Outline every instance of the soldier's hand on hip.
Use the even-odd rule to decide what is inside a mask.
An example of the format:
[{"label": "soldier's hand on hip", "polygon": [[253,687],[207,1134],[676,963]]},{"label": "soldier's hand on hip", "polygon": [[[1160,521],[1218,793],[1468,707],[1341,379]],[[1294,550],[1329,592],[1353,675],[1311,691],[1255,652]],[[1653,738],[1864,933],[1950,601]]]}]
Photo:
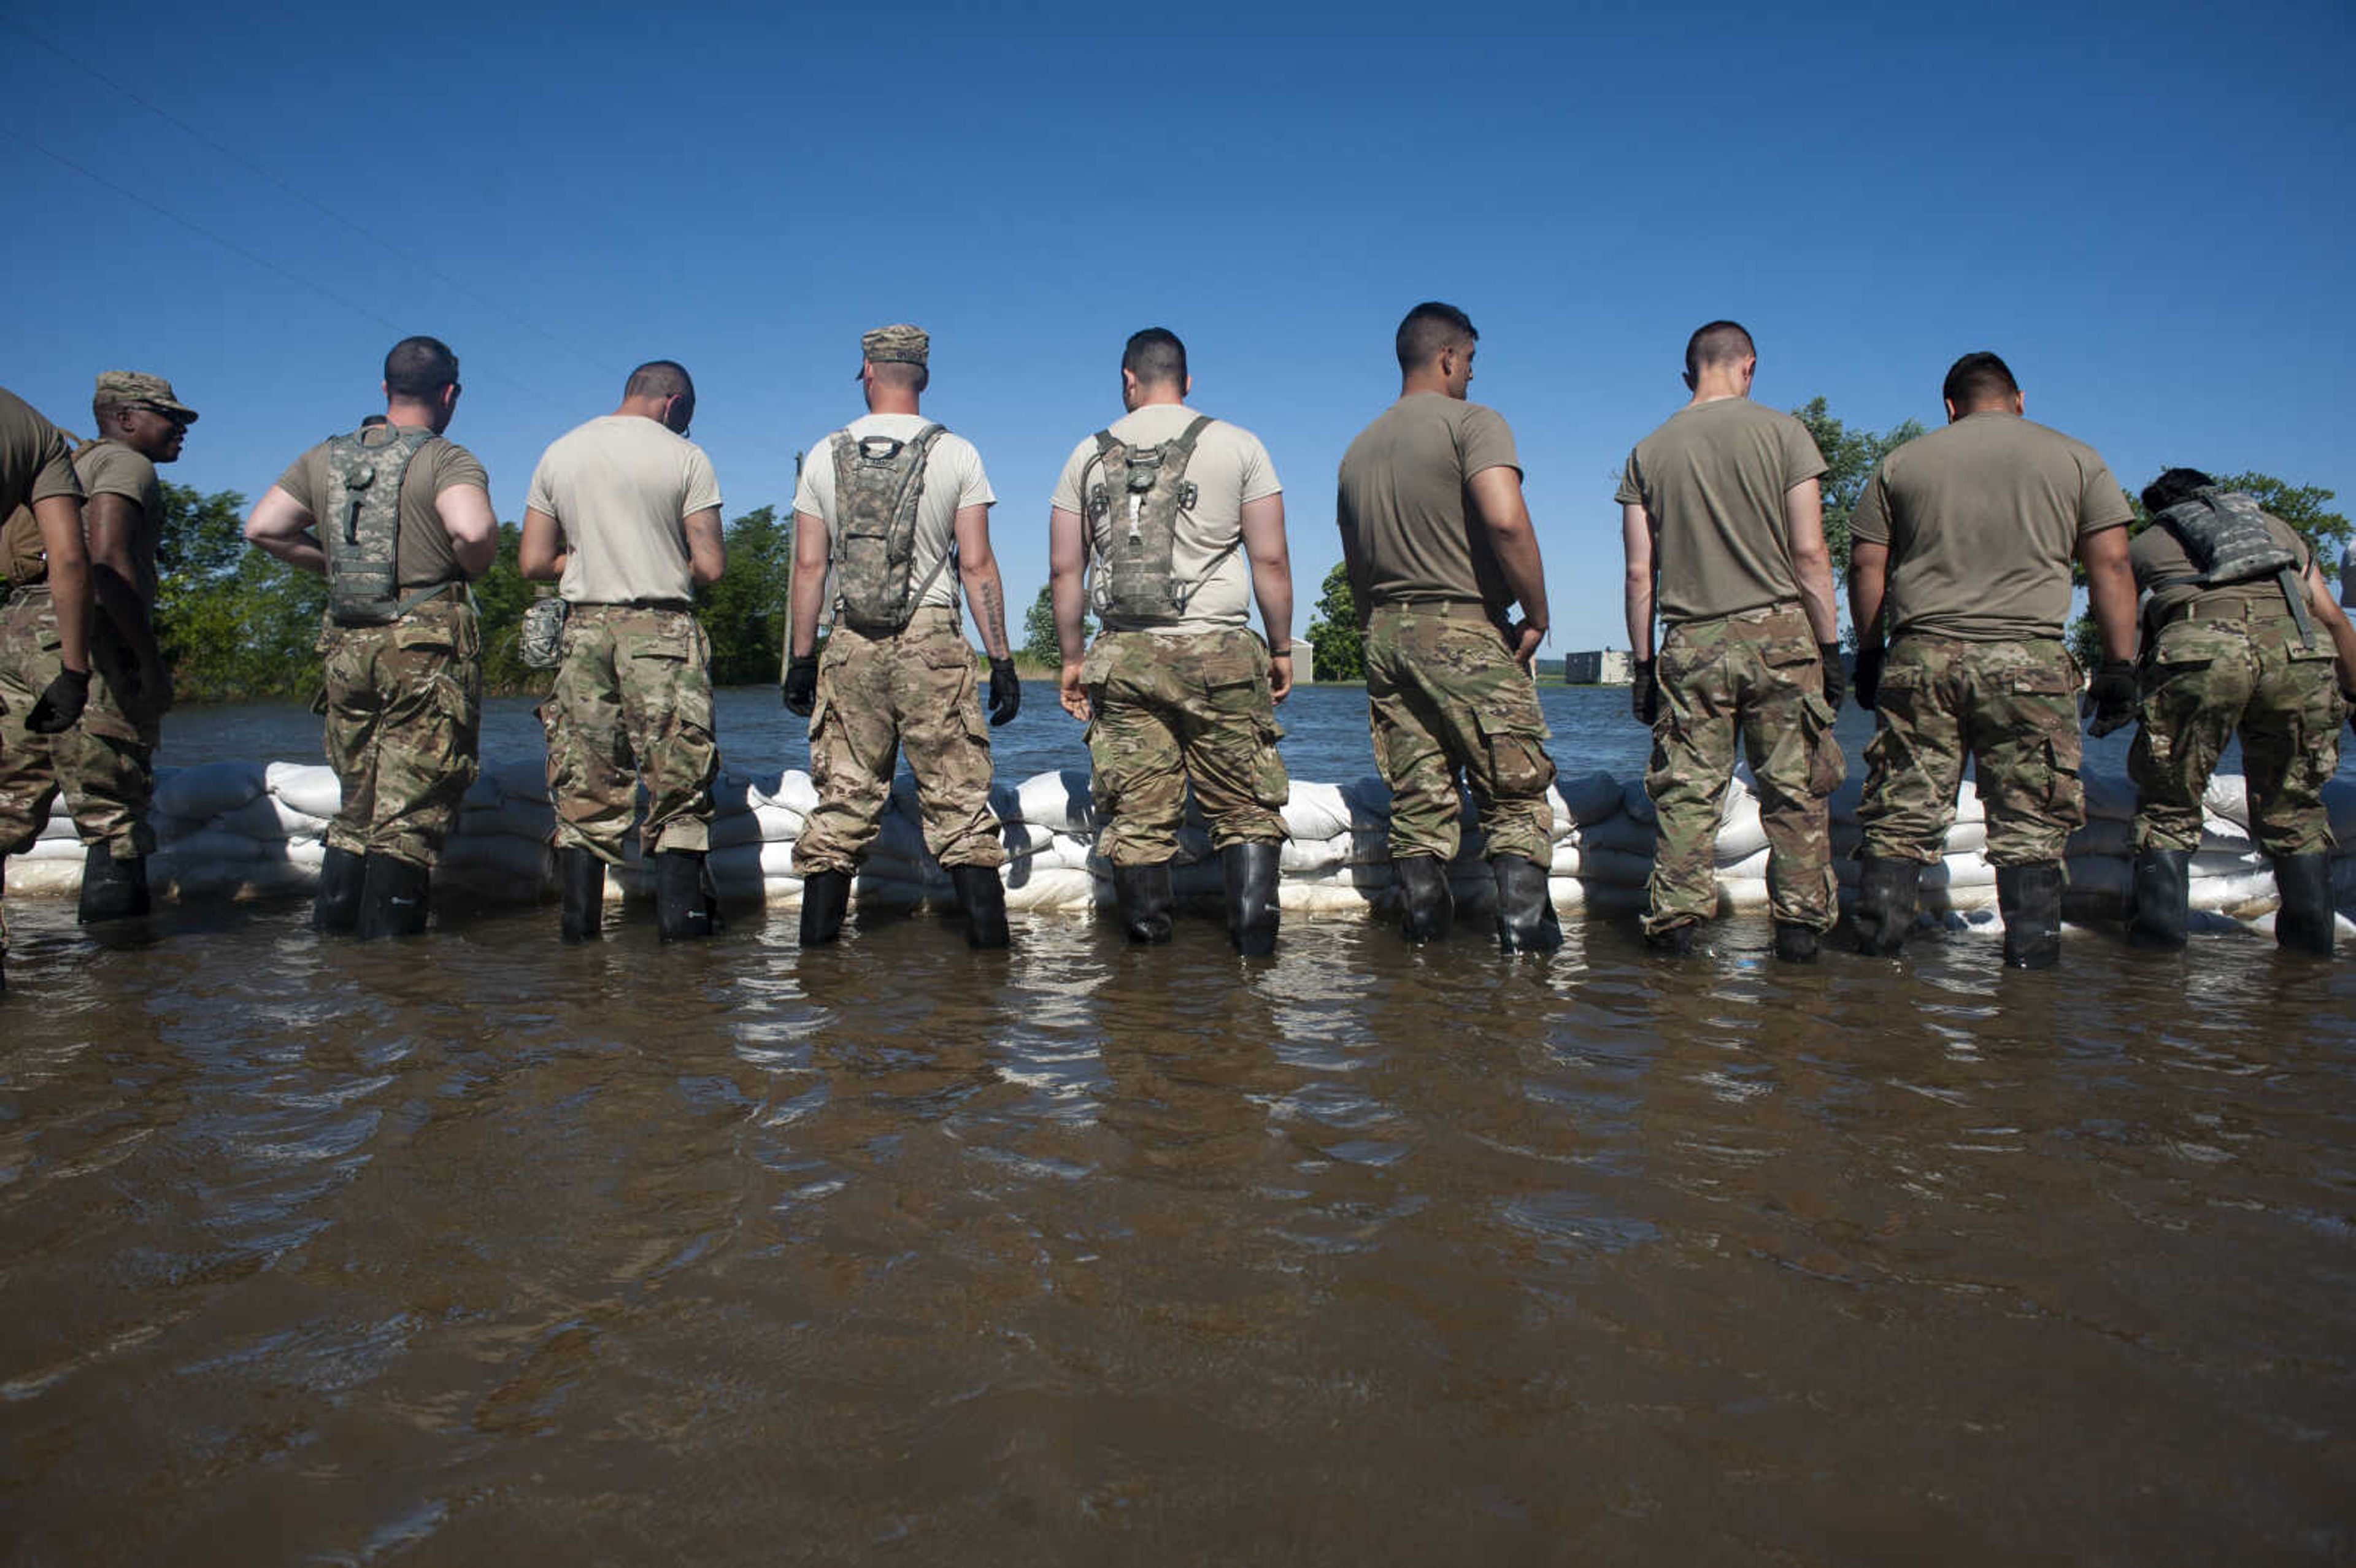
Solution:
[{"label": "soldier's hand on hip", "polygon": [[1856,702],[1862,709],[1872,710],[1877,705],[1879,685],[1886,650],[1882,645],[1860,645],[1856,656],[1851,685]]},{"label": "soldier's hand on hip", "polygon": [[2099,738],[2122,728],[2135,719],[2138,693],[2135,667],[2127,660],[2105,660],[2093,679],[2084,700],[2092,720],[2088,726],[2090,735]]},{"label": "soldier's hand on hip", "polygon": [[1270,676],[1270,696],[1272,703],[1282,703],[1293,686],[1293,645],[1288,644],[1283,649],[1271,649],[1269,656]]},{"label": "soldier's hand on hip", "polygon": [[1091,708],[1081,683],[1081,663],[1067,660],[1062,664],[1059,679],[1059,700],[1062,707],[1074,718],[1085,723],[1091,718]]},{"label": "soldier's hand on hip", "polygon": [[1822,695],[1828,707],[1837,713],[1847,689],[1847,670],[1838,643],[1825,643],[1817,645],[1822,668]]},{"label": "soldier's hand on hip", "polygon": [[1021,709],[1022,694],[1019,676],[1012,658],[991,658],[989,686],[989,720],[992,727],[1001,726],[1014,720]]},{"label": "soldier's hand on hip", "polygon": [[1657,720],[1660,694],[1654,660],[1638,660],[1633,662],[1631,692],[1631,709],[1633,717],[1649,727]]},{"label": "soldier's hand on hip", "polygon": [[1547,633],[1547,626],[1525,619],[1514,624],[1507,634],[1506,640],[1515,662],[1526,671],[1531,669],[1538,649]]},{"label": "soldier's hand on hip", "polygon": [[815,654],[794,656],[790,661],[782,686],[783,705],[799,717],[810,717],[815,708],[818,670],[818,659]]},{"label": "soldier's hand on hip", "polygon": [[48,684],[26,719],[26,729],[35,734],[54,735],[72,728],[81,716],[87,703],[91,679],[90,672],[65,668]]}]

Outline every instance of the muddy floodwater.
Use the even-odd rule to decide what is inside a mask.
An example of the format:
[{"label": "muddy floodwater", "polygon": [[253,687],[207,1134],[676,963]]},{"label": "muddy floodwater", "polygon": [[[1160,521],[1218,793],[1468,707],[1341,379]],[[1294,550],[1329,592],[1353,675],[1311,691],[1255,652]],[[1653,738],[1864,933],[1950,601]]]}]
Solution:
[{"label": "muddy floodwater", "polygon": [[[2356,1560],[2356,964],[2284,960],[2258,936],[2203,935],[2184,957],[2131,953],[2112,929],[2071,928],[2057,971],[2007,974],[1991,936],[1933,932],[1900,960],[1774,964],[1763,915],[1721,922],[1707,959],[1658,961],[1625,916],[1571,917],[1552,959],[1501,961],[1475,932],[1419,953],[1378,925],[1291,919],[1273,962],[1238,962],[1205,914],[1162,950],[1127,950],[1108,923],[1017,916],[1012,953],[973,955],[933,916],[877,919],[830,950],[798,952],[790,912],[740,911],[716,943],[661,949],[638,905],[598,945],[561,949],[552,909],[442,910],[436,934],[410,944],[318,944],[299,901],[178,906],[104,938],[74,928],[70,902],[16,900],[0,1045],[0,1559],[22,1564],[484,1563],[2265,1563]],[[164,761],[316,754],[302,714],[174,715]],[[1344,781],[1367,772],[1359,695],[1317,690],[1288,714],[1296,775]],[[1564,770],[1641,768],[1622,694],[1548,692]],[[1036,684],[1001,757],[1013,777],[1080,758],[1075,734]],[[799,765],[770,695],[723,706],[723,746]]]}]

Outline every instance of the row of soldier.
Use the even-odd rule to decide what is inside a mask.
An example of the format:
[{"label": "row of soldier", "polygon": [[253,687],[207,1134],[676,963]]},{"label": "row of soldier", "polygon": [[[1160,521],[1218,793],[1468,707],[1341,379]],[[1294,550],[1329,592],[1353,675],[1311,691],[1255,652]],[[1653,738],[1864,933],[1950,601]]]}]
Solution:
[{"label": "row of soldier", "polygon": [[[2098,735],[2139,715],[2134,933],[2180,945],[2201,791],[2228,738],[2242,735],[2254,835],[2278,870],[2283,944],[2329,953],[2333,927],[2320,784],[2332,774],[2356,637],[2296,533],[2190,470],[2169,470],[2145,495],[2161,526],[2127,543],[2126,497],[2093,449],[2027,420],[2020,389],[1994,354],[1959,359],[1942,388],[1949,424],[1885,459],[1851,520],[1857,700],[1875,709],[1854,930],[1865,953],[1895,954],[1914,921],[1920,867],[1940,856],[1967,755],[1979,778],[2010,964],[2042,967],[2057,956],[2064,838],[2080,821],[2078,673],[2062,640],[2073,559],[2083,565],[2105,656],[2088,699]],[[1291,687],[1291,590],[1280,484],[1256,436],[1192,410],[1184,346],[1156,327],[1132,336],[1120,362],[1124,416],[1073,450],[1050,502],[1051,576],[1063,707],[1087,725],[1098,842],[1130,940],[1168,941],[1177,834],[1190,785],[1223,863],[1230,941],[1247,955],[1274,948],[1286,783],[1273,711]],[[1663,951],[1688,953],[1718,905],[1709,852],[1739,741],[1759,785],[1777,955],[1806,962],[1838,915],[1826,805],[1846,765],[1831,730],[1847,685],[1818,485],[1826,465],[1803,425],[1749,399],[1757,356],[1740,325],[1712,322],[1687,345],[1687,405],[1633,449],[1621,486],[1635,712],[1655,732],[1647,780],[1660,827],[1644,932]],[[904,752],[915,779],[927,851],[949,872],[974,946],[1008,943],[981,683],[959,610],[969,605],[988,656],[989,722],[1010,722],[1022,704],[988,525],[994,496],[974,446],[922,416],[930,340],[904,324],[864,335],[860,376],[868,412],[827,438],[799,480],[784,701],[809,720],[818,805],[795,851],[805,946],[833,940]],[[1448,932],[1462,790],[1483,827],[1503,950],[1548,952],[1562,940],[1547,891],[1552,763],[1530,668],[1548,623],[1543,571],[1506,421],[1467,396],[1478,336],[1461,309],[1427,302],[1399,325],[1400,398],[1354,441],[1341,464],[1337,524],[1364,630],[1372,748],[1393,798],[1390,847],[1406,936],[1420,944]],[[456,357],[435,338],[407,338],[386,357],[386,415],[305,451],[253,507],[246,539],[329,584],[323,635],[326,750],[341,784],[313,917],[320,932],[393,936],[423,929],[432,868],[477,763],[480,635],[465,584],[489,566],[498,535],[482,465],[444,435],[461,392]],[[709,935],[718,907],[705,859],[719,762],[705,641],[691,600],[725,570],[717,479],[689,432],[696,393],[682,366],[654,360],[630,374],[618,409],[559,438],[533,472],[519,553],[523,576],[556,581],[555,687],[542,706],[564,941],[599,934],[605,880],[635,827],[652,869],[663,939]],[[16,399],[0,405],[11,592],[0,658],[0,854],[27,848],[61,787],[87,846],[82,919],[144,912],[153,746],[171,691],[152,627],[157,479],[197,415],[157,377],[109,372],[93,400],[101,437],[78,451]]]}]

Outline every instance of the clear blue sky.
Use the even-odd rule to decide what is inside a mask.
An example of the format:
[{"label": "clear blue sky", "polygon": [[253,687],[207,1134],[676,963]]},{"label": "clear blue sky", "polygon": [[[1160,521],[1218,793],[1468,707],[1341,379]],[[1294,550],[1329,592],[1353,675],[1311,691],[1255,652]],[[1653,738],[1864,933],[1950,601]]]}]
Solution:
[{"label": "clear blue sky", "polygon": [[1483,334],[1473,393],[1515,429],[1554,598],[1554,651],[1622,645],[1614,477],[1629,446],[1683,400],[1678,358],[1690,328],[1722,315],[1748,324],[1762,353],[1756,396],[1787,409],[1820,393],[1852,425],[1936,421],[1943,371],[1964,350],[2003,352],[2039,417],[2097,445],[2131,488],[2167,463],[2263,470],[2356,496],[2347,399],[2356,130],[2347,83],[2356,5],[1891,7],[819,7],[806,16],[717,7],[0,6],[0,159],[13,210],[5,383],[77,430],[100,369],[161,372],[204,414],[170,478],[257,496],[301,448],[373,409],[382,351],[403,332],[433,332],[460,353],[466,391],[451,434],[485,459],[501,516],[519,517],[531,465],[551,438],[613,405],[627,368],[654,356],[688,363],[731,514],[790,499],[793,454],[855,414],[858,334],[905,318],[935,336],[929,412],[978,442],[999,496],[992,534],[1018,611],[1044,581],[1046,497],[1065,453],[1119,412],[1117,357],[1129,331],[1166,325],[1188,342],[1200,408],[1257,430],[1286,480],[1301,628],[1333,561],[1333,474],[1350,436],[1397,394],[1390,336],[1407,306],[1430,296],[1462,304]]}]

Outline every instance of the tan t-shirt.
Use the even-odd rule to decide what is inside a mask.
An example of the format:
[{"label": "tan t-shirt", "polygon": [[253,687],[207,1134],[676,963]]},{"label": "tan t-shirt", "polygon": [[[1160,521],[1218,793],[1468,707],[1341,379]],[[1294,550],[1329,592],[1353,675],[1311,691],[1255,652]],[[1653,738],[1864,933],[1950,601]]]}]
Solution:
[{"label": "tan t-shirt", "polygon": [[1386,603],[1412,600],[1478,603],[1501,614],[1514,601],[1466,488],[1471,476],[1492,466],[1519,466],[1509,426],[1494,410],[1437,393],[1419,392],[1403,396],[1355,439],[1340,464],[1337,517],[1345,555],[1368,585],[1366,610]]},{"label": "tan t-shirt", "polygon": [[58,496],[82,496],[66,437],[43,416],[6,389],[0,388],[0,517],[7,519],[0,530],[0,556],[11,582],[37,581],[47,568],[37,518],[30,508],[33,503]]},{"label": "tan t-shirt", "polygon": [[[2174,532],[2157,519],[2129,544],[2129,560],[2137,587],[2152,593],[2147,611],[2154,624],[2163,622],[2179,607],[2196,599],[2220,605],[2246,604],[2253,613],[2291,614],[2276,576],[2207,588],[2188,581],[2161,586],[2171,579],[2198,577],[2199,570]],[[2297,575],[2303,580],[2313,558],[2309,545],[2296,530],[2271,514],[2260,514],[2270,539],[2297,556]]]},{"label": "tan t-shirt", "polygon": [[[1248,624],[1252,582],[1248,559],[1241,544],[1240,514],[1243,505],[1281,493],[1281,485],[1265,446],[1251,432],[1215,419],[1199,433],[1184,475],[1196,487],[1195,505],[1180,512],[1173,528],[1172,571],[1176,582],[1195,584],[1177,621],[1129,624],[1114,614],[1106,617],[1108,630],[1151,629],[1190,633],[1242,627]],[[1111,436],[1133,447],[1157,445],[1178,437],[1199,413],[1181,404],[1150,404],[1124,415],[1108,428]],[[1086,494],[1100,479],[1094,435],[1077,444],[1063,467],[1050,506],[1087,518]],[[1098,558],[1112,548],[1112,517],[1087,521],[1089,554]]]},{"label": "tan t-shirt", "polygon": [[[486,471],[471,452],[438,435],[420,447],[406,467],[401,486],[395,561],[397,586],[404,590],[466,579],[449,534],[436,509],[436,498],[446,490],[467,485],[488,492]],[[276,482],[323,527],[327,525],[336,498],[328,441],[306,450]],[[392,426],[367,430],[363,442],[369,446],[391,444]]]},{"label": "tan t-shirt", "polygon": [[1745,399],[1730,397],[1682,409],[1634,447],[1627,462],[1615,500],[1644,507],[1655,522],[1656,612],[1666,624],[1728,615],[1799,599],[1783,501],[1788,490],[1826,472],[1826,464],[1806,429],[1798,420]]},{"label": "tan t-shirt", "polygon": [[74,453],[74,465],[87,499],[108,494],[124,497],[140,508],[140,521],[131,541],[136,588],[144,603],[153,606],[157,584],[155,556],[161,530],[163,506],[160,483],[155,464],[142,453],[112,438],[102,438]]},{"label": "tan t-shirt", "polygon": [[560,585],[561,597],[571,603],[612,603],[637,601],[687,601],[694,587],[683,526],[685,517],[723,505],[712,466],[701,448],[648,417],[615,414],[591,419],[549,446],[532,475],[528,507],[554,517],[569,556]]},{"label": "tan t-shirt", "polygon": [[[927,453],[911,554],[912,583],[926,584],[915,608],[958,608],[960,602],[955,560],[955,513],[968,507],[994,505],[995,498],[977,449],[965,438],[945,430],[934,442]],[[792,509],[820,519],[832,534],[837,525],[834,445],[838,441],[877,437],[911,442],[930,421],[919,414],[869,413],[811,448],[796,488]]]},{"label": "tan t-shirt", "polygon": [[2080,539],[2129,522],[2133,514],[2118,484],[2094,448],[2009,412],[1983,410],[1915,439],[1882,459],[1850,518],[1853,540],[1886,545],[1890,552],[1884,617],[1887,637],[1912,632],[1976,641],[2059,637],[2072,604],[2072,562]]}]

